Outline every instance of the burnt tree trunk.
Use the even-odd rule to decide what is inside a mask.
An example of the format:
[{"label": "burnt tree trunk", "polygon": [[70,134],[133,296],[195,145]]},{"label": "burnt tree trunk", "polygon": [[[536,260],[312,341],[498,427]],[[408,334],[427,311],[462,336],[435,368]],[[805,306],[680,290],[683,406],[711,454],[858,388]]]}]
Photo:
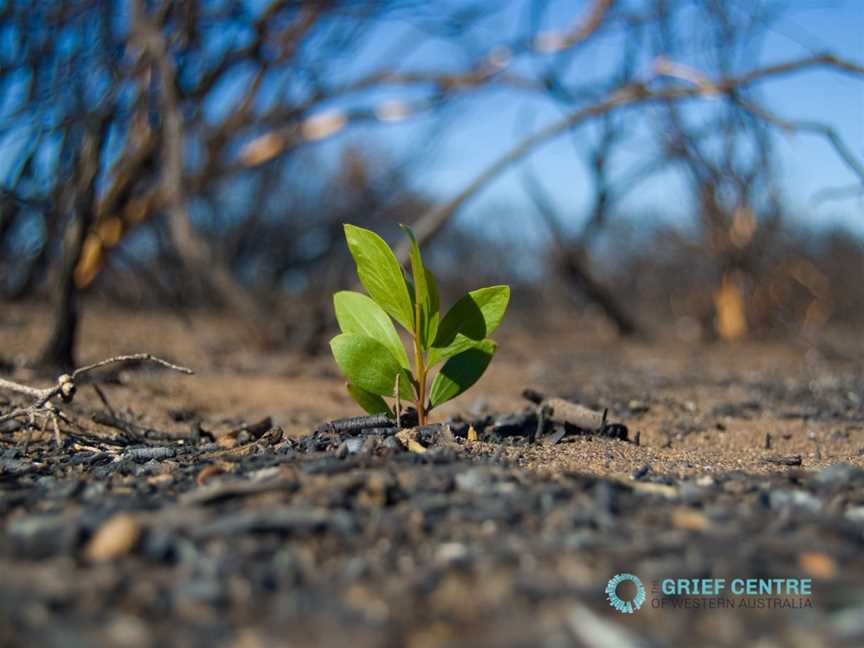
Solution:
[{"label": "burnt tree trunk", "polygon": [[[17,217],[18,206],[8,199],[4,199],[0,205],[0,251],[6,246],[6,239],[11,235],[12,227]],[[5,275],[9,268],[5,263],[0,262],[0,285],[4,293],[8,292],[8,287]]]},{"label": "burnt tree trunk", "polygon": [[560,262],[562,273],[574,287],[578,288],[588,299],[599,307],[602,311],[614,324],[621,335],[626,336],[636,336],[642,333],[638,324],[623,308],[607,288],[598,282],[583,262],[577,252],[568,250],[562,254],[562,258]]},{"label": "burnt tree trunk", "polygon": [[62,261],[56,278],[52,330],[49,340],[39,359],[40,364],[67,370],[75,366],[77,334],[80,319],[79,294],[75,280],[75,270],[80,260],[87,236],[95,217],[96,199],[96,177],[98,172],[99,144],[102,138],[89,134],[84,137],[77,165],[77,175],[72,219],[67,227]]}]

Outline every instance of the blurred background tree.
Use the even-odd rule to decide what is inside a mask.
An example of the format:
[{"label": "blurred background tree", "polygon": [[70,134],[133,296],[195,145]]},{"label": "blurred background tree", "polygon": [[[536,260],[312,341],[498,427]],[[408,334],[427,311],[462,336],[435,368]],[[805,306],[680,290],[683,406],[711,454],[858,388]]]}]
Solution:
[{"label": "blurred background tree", "polygon": [[[820,197],[856,209],[864,182],[864,165],[844,133],[829,126],[840,106],[824,105],[824,122],[776,111],[777,83],[812,83],[813,73],[862,89],[862,61],[823,50],[818,39],[790,32],[785,3],[706,0],[595,0],[579,3],[545,0],[421,2],[415,0],[219,1],[8,0],[0,11],[0,139],[0,277],[7,313],[19,299],[52,299],[53,331],[41,356],[46,365],[72,366],[82,294],[182,313],[191,308],[221,307],[239,317],[262,345],[291,344],[315,353],[330,325],[329,294],[350,280],[350,263],[341,246],[341,222],[352,221],[396,237],[398,221],[413,223],[436,269],[452,283],[510,280],[523,303],[555,310],[566,300],[595,308],[624,336],[672,329],[686,339],[738,338],[769,333],[811,333],[831,324],[861,324],[864,303],[852,276],[864,269],[860,240],[848,233],[810,229],[786,197],[782,138],[793,133],[813,134],[830,147],[848,181],[836,178]],[[676,223],[659,216],[648,194],[666,196],[662,209],[684,213]],[[772,45],[778,34],[794,42],[794,48]],[[861,12],[837,6],[864,27]]]}]

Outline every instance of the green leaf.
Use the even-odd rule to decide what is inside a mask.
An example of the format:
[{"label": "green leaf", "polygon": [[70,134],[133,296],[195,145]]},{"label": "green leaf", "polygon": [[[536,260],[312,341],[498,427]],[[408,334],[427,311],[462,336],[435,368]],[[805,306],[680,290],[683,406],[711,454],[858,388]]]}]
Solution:
[{"label": "green leaf", "polygon": [[508,306],[510,294],[510,286],[500,285],[471,291],[454,304],[440,323],[435,340],[429,354],[428,361],[430,366],[469,349],[492,334],[500,323]]},{"label": "green leaf", "polygon": [[358,277],[372,299],[397,321],[410,331],[414,331],[412,305],[404,275],[395,256],[390,248],[382,238],[370,230],[346,224],[344,228],[347,244],[356,264]]},{"label": "green leaf", "polygon": [[420,337],[424,349],[428,348],[434,339],[437,332],[438,318],[438,313],[440,306],[437,284],[433,274],[424,266],[420,250],[413,230],[408,225],[400,225],[411,240],[410,255],[411,270],[413,282],[414,302],[419,303],[421,308]]},{"label": "green leaf", "polygon": [[346,386],[349,393],[354,400],[370,415],[381,414],[387,414],[392,415],[391,409],[381,396],[372,393],[348,382]]},{"label": "green leaf", "polygon": [[473,347],[454,356],[446,362],[432,384],[430,395],[430,409],[431,409],[458,396],[476,383],[483,374],[491,361],[496,349],[496,343],[491,340],[482,340]]},{"label": "green leaf", "polygon": [[400,396],[411,401],[414,397],[412,389],[410,375],[397,361],[383,344],[371,338],[354,334],[341,334],[331,340],[330,345],[335,359],[341,370],[352,384],[374,394],[393,397],[397,372],[401,372],[400,385]]},{"label": "green leaf", "polygon": [[334,294],[334,307],[337,320],[342,333],[360,335],[374,339],[382,343],[405,369],[409,367],[409,361],[403,344],[390,318],[378,304],[365,294],[352,291],[341,291]]}]

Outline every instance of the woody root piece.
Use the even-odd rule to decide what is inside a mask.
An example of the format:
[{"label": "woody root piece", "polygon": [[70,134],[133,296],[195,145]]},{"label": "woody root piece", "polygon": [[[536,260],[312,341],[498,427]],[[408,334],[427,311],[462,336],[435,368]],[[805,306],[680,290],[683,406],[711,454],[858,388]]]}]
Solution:
[{"label": "woody root piece", "polygon": [[576,428],[580,431],[627,440],[628,436],[628,431],[625,425],[618,423],[610,423],[607,419],[607,411],[600,411],[557,397],[548,398],[538,391],[531,389],[524,389],[522,396],[537,406],[540,425],[547,423],[562,425],[566,428]]},{"label": "woody root piece", "polygon": [[87,374],[104,367],[116,364],[129,364],[141,362],[150,362],[174,371],[190,375],[194,373],[191,369],[177,365],[147,353],[116,356],[75,369],[71,374],[63,374],[58,377],[55,384],[49,387],[37,388],[2,378],[0,378],[0,390],[15,393],[31,398],[31,402],[27,405],[0,415],[0,423],[13,419],[22,418],[33,424],[37,416],[47,417],[53,425],[56,443],[60,445],[60,434],[58,418],[65,418],[52,402],[58,399],[63,403],[72,403],[79,386],[85,383]]}]

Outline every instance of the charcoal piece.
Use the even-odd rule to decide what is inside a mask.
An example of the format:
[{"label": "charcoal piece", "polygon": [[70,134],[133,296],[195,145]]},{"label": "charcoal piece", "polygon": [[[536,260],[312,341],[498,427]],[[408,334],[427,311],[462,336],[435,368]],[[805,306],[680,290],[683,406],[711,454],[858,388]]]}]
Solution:
[{"label": "charcoal piece", "polygon": [[0,433],[12,433],[17,431],[23,428],[23,424],[19,421],[15,419],[11,419],[1,422],[0,423]]},{"label": "charcoal piece", "polygon": [[404,451],[404,447],[398,440],[395,436],[388,436],[383,439],[382,446],[388,450],[399,452]]},{"label": "charcoal piece", "polygon": [[815,474],[812,479],[817,485],[827,487],[838,487],[850,484],[858,477],[862,476],[862,471],[854,466],[844,463],[837,463],[822,469]]},{"label": "charcoal piece", "polygon": [[536,425],[533,431],[529,435],[529,443],[533,443],[542,438],[546,431],[548,420],[546,416],[546,411],[541,407],[537,408]]},{"label": "charcoal piece", "polygon": [[470,424],[462,419],[461,417],[455,416],[447,419],[447,423],[450,427],[452,433],[454,437],[465,438],[467,437],[468,431]]},{"label": "charcoal piece", "polygon": [[[315,428],[315,432],[325,433],[358,434],[369,429],[396,428],[396,420],[385,414],[378,415],[356,416],[324,422]],[[417,413],[412,409],[407,409],[401,413],[400,421],[403,427],[414,427],[417,422]]]},{"label": "charcoal piece", "polygon": [[363,430],[363,434],[368,437],[369,436],[383,437],[395,435],[396,429],[393,427],[374,427]]},{"label": "charcoal piece", "polygon": [[605,424],[599,434],[603,436],[615,439],[624,440],[624,441],[628,440],[628,427],[619,423]]},{"label": "charcoal piece", "polygon": [[522,393],[522,397],[536,405],[540,405],[544,401],[545,397],[541,392],[532,388],[525,388]]},{"label": "charcoal piece", "polygon": [[361,437],[351,437],[342,442],[336,451],[336,456],[342,459],[350,455],[358,454],[362,450],[364,439]]},{"label": "charcoal piece", "polygon": [[741,418],[746,419],[752,418],[753,414],[758,414],[762,409],[761,403],[754,401],[746,401],[738,403],[727,403],[718,405],[712,409],[712,416],[719,417]]},{"label": "charcoal piece", "polygon": [[776,456],[766,457],[763,459],[763,463],[787,466],[798,466],[802,465],[802,459],[801,455],[790,455],[786,456]]},{"label": "charcoal piece", "polygon": [[543,439],[543,442],[548,445],[555,445],[559,443],[566,435],[567,431],[564,426],[556,426],[553,433]]},{"label": "charcoal piece", "polygon": [[272,418],[268,416],[256,422],[249,424],[245,424],[230,433],[237,437],[241,443],[248,443],[259,439],[273,428],[273,423]]},{"label": "charcoal piece", "polygon": [[640,468],[631,475],[632,480],[639,480],[645,478],[651,471],[651,464],[647,463]]},{"label": "charcoal piece", "polygon": [[0,474],[14,476],[20,476],[39,471],[38,468],[32,464],[32,462],[26,460],[14,459],[0,458]]},{"label": "charcoal piece", "polygon": [[80,533],[79,524],[76,516],[59,514],[37,514],[17,519],[10,523],[7,532],[13,543],[16,555],[20,558],[33,559],[42,559],[55,555],[69,553],[74,549],[78,542]]},{"label": "charcoal piece", "polygon": [[523,412],[505,416],[496,420],[492,427],[492,431],[501,437],[518,436],[529,436],[537,431],[537,415],[533,412]]},{"label": "charcoal piece", "polygon": [[439,423],[429,424],[415,428],[414,433],[416,441],[426,447],[433,446],[438,443],[442,432],[445,426]]},{"label": "charcoal piece", "polygon": [[171,458],[175,457],[176,453],[175,448],[160,446],[155,447],[150,447],[128,448],[123,452],[123,459],[126,459],[143,463],[152,460],[157,460]]}]

